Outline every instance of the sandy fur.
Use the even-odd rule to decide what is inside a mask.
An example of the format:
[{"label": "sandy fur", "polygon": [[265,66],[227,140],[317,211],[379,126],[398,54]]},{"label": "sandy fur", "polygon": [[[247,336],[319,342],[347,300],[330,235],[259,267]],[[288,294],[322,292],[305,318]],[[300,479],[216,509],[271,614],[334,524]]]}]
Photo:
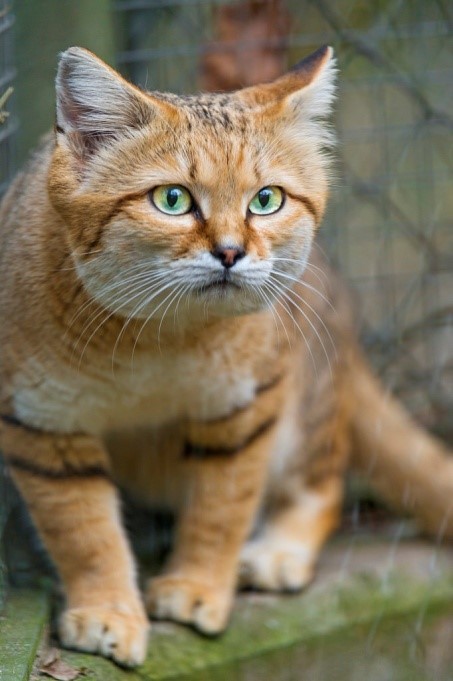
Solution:
[{"label": "sandy fur", "polygon": [[[62,578],[68,600],[59,631],[64,645],[105,655],[131,667],[145,659],[148,624],[136,583],[134,564],[120,521],[115,482],[145,501],[174,508],[180,517],[174,551],[163,574],[149,582],[144,599],[152,616],[186,622],[209,634],[226,627],[238,581],[258,588],[287,591],[302,588],[313,576],[317,554],[339,521],[344,475],[354,445],[354,462],[375,474],[379,490],[397,506],[411,508],[423,528],[433,533],[453,535],[451,466],[438,443],[416,429],[398,405],[389,402],[362,360],[356,341],[350,303],[341,283],[312,245],[327,199],[329,129],[320,119],[328,114],[333,98],[335,67],[330,48],[318,51],[293,71],[274,82],[228,95],[189,97],[140,92],[83,49],[72,48],[62,55],[57,81],[57,127],[12,186],[1,207],[0,372],[1,448]],[[184,185],[194,197],[197,208],[177,218],[161,213],[149,198],[151,188],[167,183]],[[253,215],[247,208],[255,193],[268,184],[282,187],[287,198],[279,211],[267,216]],[[225,271],[215,252],[218,248],[241,249],[242,257],[229,271],[228,286],[209,288]],[[411,493],[401,502],[409,471]]]}]

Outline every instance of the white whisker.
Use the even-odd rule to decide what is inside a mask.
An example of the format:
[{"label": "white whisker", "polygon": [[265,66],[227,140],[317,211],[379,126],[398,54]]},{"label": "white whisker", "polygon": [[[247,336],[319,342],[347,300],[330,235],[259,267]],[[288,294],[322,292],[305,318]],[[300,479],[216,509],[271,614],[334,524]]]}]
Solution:
[{"label": "white whisker", "polygon": [[281,288],[281,295],[285,297],[288,302],[295,306],[297,310],[301,313],[308,323],[315,334],[323,350],[327,363],[329,370],[330,377],[333,379],[333,375],[331,363],[329,355],[325,347],[324,343],[320,334],[316,327],[301,307],[288,295],[296,293],[290,288]]},{"label": "white whisker", "polygon": [[182,290],[184,290],[185,286],[184,284],[179,284],[176,289],[175,293],[166,307],[161,317],[158,329],[158,335],[157,333],[159,351],[161,351],[160,341],[160,337],[162,325],[167,312]]},{"label": "white whisker", "polygon": [[285,278],[303,286],[304,287],[320,296],[321,299],[329,306],[332,311],[336,311],[331,302],[328,298],[315,287],[299,278],[291,275],[278,269],[274,269],[273,271],[275,275],[281,276]]},{"label": "white whisker", "polygon": [[[151,319],[156,312],[165,304],[169,297],[173,296],[173,289],[157,307],[153,309],[149,315],[146,318],[141,326],[137,336],[135,340],[131,356],[131,366],[133,371],[135,353],[138,342],[141,335],[144,329]],[[174,287],[175,283],[174,281],[168,283],[158,291],[156,295],[152,296],[148,302],[150,302],[154,297],[170,287]]]},{"label": "white whisker", "polygon": [[292,312],[286,301],[287,300],[292,303],[293,301],[289,299],[286,292],[278,287],[276,283],[272,281],[268,281],[267,286],[271,288],[280,300],[281,303],[283,304],[295,326],[301,335],[304,341],[310,356],[313,366],[316,378],[318,379],[318,372],[315,359],[309,342],[304,332],[297,321]]},{"label": "white whisker", "polygon": [[[291,340],[289,336],[288,331],[284,322],[274,302],[266,296],[266,298],[269,302],[270,308],[274,317],[275,312],[285,332],[289,347],[292,348]],[[269,288],[269,282],[265,282],[261,288],[268,289],[273,299],[275,297],[275,290],[274,292],[270,286]],[[278,324],[277,329],[278,331]]]},{"label": "white whisker", "polygon": [[[117,315],[122,308],[136,298],[144,295],[149,288],[150,282],[146,281],[138,288],[134,285],[131,284],[128,289],[124,292],[111,303],[115,306],[110,310],[104,308],[84,326],[74,348],[74,353],[81,339],[96,320],[106,312],[107,313],[88,338],[85,344],[79,359],[79,370],[85,352],[89,344],[101,327],[112,317]],[[166,277],[165,272],[157,281],[153,280],[151,290],[160,284],[161,279]],[[131,290],[134,294],[131,298],[130,296]],[[125,301],[118,305],[119,301]],[[122,331],[124,328],[123,324]]]},{"label": "white whisker", "polygon": [[[282,287],[296,297],[303,303],[307,306],[309,310],[313,313],[320,323],[325,331],[330,342],[334,353],[335,360],[337,359],[337,355],[336,346],[334,341],[328,328],[323,320],[317,312],[308,302],[289,286],[285,286],[282,282]],[[275,279],[272,275],[270,276]]]}]

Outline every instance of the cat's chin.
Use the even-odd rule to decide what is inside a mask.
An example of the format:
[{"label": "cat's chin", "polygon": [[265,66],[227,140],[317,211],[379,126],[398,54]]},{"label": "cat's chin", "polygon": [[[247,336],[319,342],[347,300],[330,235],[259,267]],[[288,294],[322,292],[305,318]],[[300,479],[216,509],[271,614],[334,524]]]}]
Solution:
[{"label": "cat's chin", "polygon": [[241,287],[233,282],[222,279],[223,280],[216,281],[203,285],[196,289],[196,292],[200,295],[208,294],[226,298],[227,296],[234,295],[236,292],[241,291]]},{"label": "cat's chin", "polygon": [[251,314],[262,311],[270,305],[252,289],[240,286],[231,282],[214,282],[201,287],[191,294],[191,301],[189,307],[193,312],[200,312],[204,317],[209,316],[215,316],[223,318]]}]

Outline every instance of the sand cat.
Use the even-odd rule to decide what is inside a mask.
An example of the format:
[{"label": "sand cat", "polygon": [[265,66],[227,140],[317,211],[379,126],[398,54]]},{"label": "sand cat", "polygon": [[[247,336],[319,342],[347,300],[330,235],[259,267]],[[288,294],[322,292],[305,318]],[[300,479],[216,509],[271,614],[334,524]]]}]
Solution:
[{"label": "sand cat", "polygon": [[148,583],[144,601],[151,615],[187,623],[208,634],[226,627],[237,583],[270,590],[298,590],[310,581],[321,546],[338,523],[345,470],[350,462],[369,471],[379,491],[391,502],[412,510],[425,531],[453,535],[453,462],[440,445],[415,426],[399,405],[385,395],[358,350],[348,300],[340,281],[310,249],[327,201],[329,131],[325,121],[333,101],[335,69],[331,48],[322,48],[278,80],[232,93],[182,97],[137,89],[86,50],[72,47],[62,54],[57,77],[57,121],[55,130],[12,185],[1,206],[0,324],[1,450],[62,579],[67,603],[59,625],[63,645],[102,654],[130,667],[144,661],[149,623],[136,582],[134,563],[120,519],[116,483],[153,503],[177,510],[179,521],[173,553],[163,574]]}]

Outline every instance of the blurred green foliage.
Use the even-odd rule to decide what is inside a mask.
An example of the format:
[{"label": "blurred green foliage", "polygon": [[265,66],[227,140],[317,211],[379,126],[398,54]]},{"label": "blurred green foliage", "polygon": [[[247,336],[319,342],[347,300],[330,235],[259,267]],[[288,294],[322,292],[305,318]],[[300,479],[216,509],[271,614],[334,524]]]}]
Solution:
[{"label": "blurred green foliage", "polygon": [[16,63],[18,74],[16,87],[17,93],[17,111],[22,126],[18,140],[18,164],[22,163],[41,136],[53,126],[55,101],[54,86],[58,53],[73,45],[79,45],[90,49],[109,62],[114,62],[114,44],[111,5],[110,0],[52,0],[15,1],[13,8],[16,19]]}]

